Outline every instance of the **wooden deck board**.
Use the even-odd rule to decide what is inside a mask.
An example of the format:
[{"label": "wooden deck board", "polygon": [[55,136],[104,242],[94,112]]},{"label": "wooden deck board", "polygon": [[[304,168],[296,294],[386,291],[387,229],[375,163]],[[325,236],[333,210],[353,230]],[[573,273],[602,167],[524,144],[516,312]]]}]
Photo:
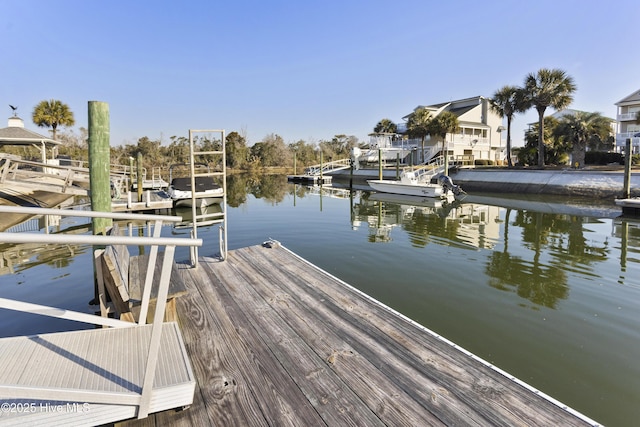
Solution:
[{"label": "wooden deck board", "polygon": [[194,406],[181,413],[167,412],[155,415],[156,425],[223,425],[227,426],[298,425],[552,425],[581,426],[594,424],[586,418],[566,410],[435,334],[423,328],[280,247],[270,248],[254,246],[231,251],[226,262],[201,257],[199,269],[179,269],[189,293],[177,300],[180,325],[198,384]]},{"label": "wooden deck board", "polygon": [[[284,252],[277,252],[269,259],[258,256],[256,247],[241,254],[247,264],[253,264],[253,270],[268,272],[275,283],[290,284],[286,289],[290,306],[293,299],[292,295],[301,298],[307,321],[329,324],[331,330],[340,330],[341,335],[334,337],[334,341],[346,343],[351,347],[345,350],[334,350],[333,356],[345,360],[345,355],[359,354],[363,360],[384,361],[377,366],[362,367],[362,371],[379,377],[374,383],[388,390],[392,382],[404,392],[402,414],[407,415],[407,406],[413,399],[422,406],[421,420],[430,413],[446,425],[459,424],[471,425],[480,421],[494,425],[511,425],[510,416],[503,411],[491,412],[481,412],[484,406],[478,402],[495,405],[497,397],[508,395],[500,384],[488,382],[483,371],[478,377],[472,375],[479,370],[470,365],[468,358],[451,357],[451,348],[442,346],[441,342],[435,341],[426,346],[424,332],[414,328],[407,328],[406,322],[391,312],[384,310],[372,310],[370,301],[351,293],[336,294],[334,289],[326,283],[327,277],[303,270],[278,256]],[[278,271],[268,264],[272,262],[281,265]],[[306,325],[300,324],[299,330],[304,331]],[[397,424],[397,420],[390,419],[390,424]],[[391,401],[398,402],[397,393]],[[498,408],[509,407],[508,403]],[[336,369],[342,365],[334,363]]]},{"label": "wooden deck board", "polygon": [[[208,373],[215,378],[214,384],[218,392],[217,400],[228,407],[223,412],[223,425],[301,425],[310,419],[316,422],[321,420],[313,418],[316,414],[302,406],[309,403],[300,396],[292,396],[290,390],[297,388],[289,376],[252,329],[251,323],[254,319],[246,319],[242,310],[225,296],[223,286],[200,289],[200,300],[204,301],[209,311],[210,320],[215,324],[217,338],[212,347],[222,363],[218,364],[216,370]],[[220,413],[211,419],[215,423],[220,422]],[[210,279],[201,271],[205,281]]]},{"label": "wooden deck board", "polygon": [[[251,293],[251,285],[235,289],[248,291],[233,295],[232,289],[228,288],[229,294],[220,293],[226,308],[233,320],[236,328],[241,327],[243,339],[251,338],[249,342],[261,342],[277,360],[286,374],[294,382],[286,389],[274,390],[279,397],[299,402],[289,412],[295,412],[302,417],[304,408],[310,415],[300,420],[305,425],[316,425],[323,422],[316,419],[318,413],[328,425],[349,425],[353,417],[368,425],[378,425],[380,421],[361,401],[351,388],[346,387],[341,379],[327,368],[325,361],[318,357],[302,337],[288,325],[285,320],[259,297]],[[226,263],[223,267],[216,265],[212,268],[207,263],[202,266],[217,278],[235,279],[242,283],[246,278],[246,269],[239,270]],[[257,323],[255,317],[246,315],[247,311],[260,314],[262,321]],[[242,301],[242,307],[237,303]],[[292,425],[301,425],[299,422]]]}]

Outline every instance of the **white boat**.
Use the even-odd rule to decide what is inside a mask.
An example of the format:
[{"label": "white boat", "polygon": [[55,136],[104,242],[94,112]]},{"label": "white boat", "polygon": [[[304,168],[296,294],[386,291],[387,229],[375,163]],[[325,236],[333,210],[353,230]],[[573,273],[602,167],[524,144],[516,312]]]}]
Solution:
[{"label": "white boat", "polygon": [[167,189],[166,193],[173,201],[174,207],[193,207],[195,202],[195,208],[201,208],[223,202],[224,191],[222,187],[215,182],[212,176],[206,176],[210,171],[208,165],[200,163],[195,163],[194,167],[196,171],[206,171],[195,176],[195,198],[193,197],[191,176],[174,177],[175,171],[183,171],[191,167],[187,164],[175,164],[170,166],[169,171],[170,177],[169,179],[170,183]]},{"label": "white boat", "polygon": [[381,192],[423,197],[437,198],[449,200],[454,200],[456,196],[464,193],[460,187],[454,184],[448,176],[442,174],[438,175],[438,183],[432,183],[431,180],[432,175],[428,175],[419,170],[407,170],[402,172],[399,181],[389,180],[367,180],[369,186],[375,190]]},{"label": "white boat", "polygon": [[191,177],[185,177],[183,178],[173,178],[168,188],[167,192],[173,201],[175,207],[185,206],[186,207],[192,207],[194,200],[196,208],[201,208],[221,202],[223,197],[223,191],[222,187],[215,183],[212,177],[195,177],[195,200],[192,191]]},{"label": "white boat", "polygon": [[408,146],[405,141],[401,139],[397,139],[397,135],[392,133],[378,133],[370,135],[369,147],[364,149],[356,147],[352,148],[351,157],[357,168],[361,163],[365,164],[372,163],[378,163],[381,157],[383,162],[394,162],[399,158],[402,162],[412,152],[413,146]]}]

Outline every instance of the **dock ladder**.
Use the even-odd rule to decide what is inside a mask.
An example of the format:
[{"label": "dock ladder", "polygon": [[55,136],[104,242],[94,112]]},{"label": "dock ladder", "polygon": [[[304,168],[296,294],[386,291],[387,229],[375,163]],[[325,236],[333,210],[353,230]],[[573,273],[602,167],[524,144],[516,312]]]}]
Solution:
[{"label": "dock ladder", "polygon": [[[212,177],[221,183],[223,194],[221,205],[221,212],[198,214],[196,203],[196,192],[192,191],[192,217],[193,221],[192,238],[197,239],[197,232],[198,224],[203,225],[220,224],[219,237],[220,258],[225,261],[227,254],[227,216],[226,212],[227,204],[225,130],[215,129],[194,130],[189,129],[189,145],[190,149],[189,164],[192,189],[196,188],[196,177]],[[191,264],[197,268],[198,250],[194,245],[191,249]],[[196,172],[195,163],[205,163],[210,166],[207,172]],[[212,137],[219,134],[220,140]]]}]

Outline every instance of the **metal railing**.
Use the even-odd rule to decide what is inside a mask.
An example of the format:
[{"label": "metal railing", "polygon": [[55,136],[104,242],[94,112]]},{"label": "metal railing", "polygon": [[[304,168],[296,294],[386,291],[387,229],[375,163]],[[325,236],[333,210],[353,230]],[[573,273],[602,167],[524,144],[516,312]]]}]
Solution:
[{"label": "metal railing", "polygon": [[310,166],[304,169],[307,175],[314,176],[324,173],[333,171],[346,169],[351,166],[351,159],[347,158]]},{"label": "metal railing", "polygon": [[416,179],[420,182],[429,182],[435,176],[444,172],[445,160],[443,156],[439,156],[432,159],[428,164],[418,167],[412,167],[404,168],[404,171],[412,171]]},{"label": "metal railing", "polygon": [[631,112],[633,113],[626,113],[618,114],[617,117],[617,121],[622,121],[635,120],[636,118],[636,112]]},{"label": "metal railing", "polygon": [[[161,269],[156,305],[146,361],[142,390],[140,391],[138,418],[145,417],[150,407],[151,395],[161,341],[162,327],[175,251],[175,247],[195,247],[202,246],[202,240],[193,238],[164,238],[159,236],[163,222],[181,222],[181,217],[140,214],[117,213],[8,206],[0,206],[0,213],[17,213],[21,214],[70,216],[145,221],[154,222],[153,231],[148,228],[149,236],[74,235],[62,234],[11,233],[0,232],[0,241],[4,243],[78,244],[103,246],[110,245],[125,245],[150,246],[149,262],[144,284],[140,318],[140,324],[144,323],[149,304],[154,271],[159,246],[165,246],[164,256]],[[101,259],[102,249],[95,249],[94,260],[98,281],[98,293],[102,317],[54,307],[28,303],[0,297],[0,308],[65,319],[107,327],[121,328],[126,327],[134,327],[139,324],[109,318],[108,313]]]}]

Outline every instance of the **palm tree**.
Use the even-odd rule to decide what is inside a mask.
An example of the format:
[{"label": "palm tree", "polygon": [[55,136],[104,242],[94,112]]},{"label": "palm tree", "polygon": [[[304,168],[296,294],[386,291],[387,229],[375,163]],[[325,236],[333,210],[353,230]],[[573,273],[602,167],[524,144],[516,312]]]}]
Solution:
[{"label": "palm tree", "polygon": [[417,107],[407,120],[407,130],[410,137],[417,137],[421,138],[421,145],[422,155],[421,153],[422,162],[424,162],[424,144],[426,136],[429,134],[429,125],[432,119],[431,114],[425,107]]},{"label": "palm tree", "polygon": [[40,127],[52,127],[52,139],[56,140],[56,131],[58,126],[72,126],[75,124],[74,115],[67,105],[58,100],[45,100],[41,101],[34,109],[32,114],[33,122]]},{"label": "palm tree", "polygon": [[584,166],[585,158],[585,148],[590,141],[597,140],[603,141],[607,139],[611,132],[611,120],[603,116],[599,113],[576,112],[575,114],[565,116],[560,120],[558,125],[555,129],[555,135],[563,138],[571,144],[573,152],[573,163],[580,167]]},{"label": "palm tree", "polygon": [[560,69],[543,69],[538,70],[537,74],[531,73],[525,79],[524,89],[525,97],[525,108],[535,107],[538,113],[539,122],[538,157],[538,166],[544,167],[544,113],[546,108],[550,106],[557,110],[561,110],[568,107],[573,100],[573,94],[576,89],[573,78]]},{"label": "palm tree", "polygon": [[445,151],[445,141],[447,133],[453,133],[459,128],[458,118],[455,114],[449,111],[444,111],[432,119],[428,127],[430,135],[442,138],[442,152],[446,160],[447,154]]},{"label": "palm tree", "polygon": [[387,118],[383,118],[385,119],[380,120],[373,129],[374,133],[396,133],[397,131],[397,125],[389,119]]},{"label": "palm tree", "polygon": [[520,88],[513,86],[506,85],[494,93],[493,98],[489,100],[491,109],[502,118],[507,118],[507,142],[506,146],[508,167],[512,169],[513,165],[511,155],[511,122],[514,114],[526,111],[525,110],[524,97],[524,91]]}]

